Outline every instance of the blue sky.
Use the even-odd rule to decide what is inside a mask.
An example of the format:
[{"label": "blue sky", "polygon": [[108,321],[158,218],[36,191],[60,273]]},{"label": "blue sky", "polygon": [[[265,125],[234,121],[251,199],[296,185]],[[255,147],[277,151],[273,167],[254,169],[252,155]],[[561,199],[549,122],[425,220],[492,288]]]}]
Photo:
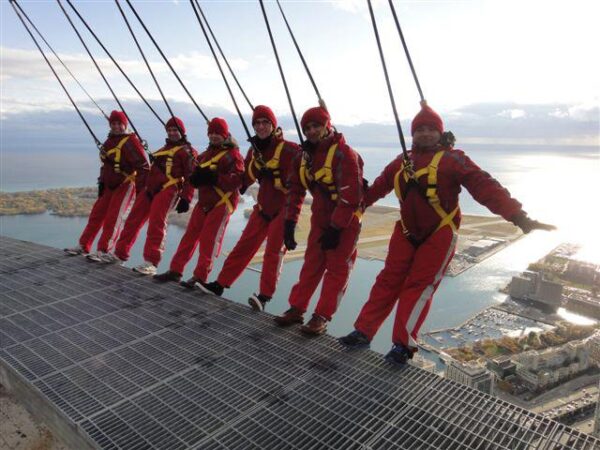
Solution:
[{"label": "blue sky", "polygon": [[[600,86],[600,29],[596,24],[600,13],[600,2],[583,0],[429,1],[396,1],[395,3],[428,103],[443,113],[449,125],[479,124],[482,128],[472,131],[471,138],[535,139],[522,131],[532,129],[543,139],[544,127],[556,120],[565,131],[564,139],[580,139],[580,143],[598,145]],[[313,1],[283,1],[283,5],[336,123],[348,126],[368,123],[391,124],[393,119],[365,1],[345,0],[337,2]],[[77,117],[7,2],[0,3],[1,21],[2,102],[0,123],[5,131],[2,146],[6,148],[12,125],[27,122],[41,140],[50,125],[47,114],[73,112],[68,120],[77,123]],[[257,1],[202,1],[204,9],[221,44],[253,102],[270,104],[281,117],[290,113]],[[136,1],[132,1],[196,98],[210,113],[228,114],[233,108],[188,1]],[[109,109],[114,107],[108,93],[54,0],[19,2],[85,85]],[[160,98],[112,0],[81,1],[75,4],[145,94],[156,101]],[[387,1],[374,2],[402,119],[410,119],[418,109],[418,97],[393,24]],[[274,3],[265,2],[298,112],[317,102]],[[198,115],[138,25],[136,30],[169,98],[178,101],[176,112],[188,123],[202,124]],[[91,39],[87,40],[128,109],[139,111],[142,128],[159,125],[143,112],[134,93]],[[492,130],[513,121],[506,137]],[[86,98],[71,81],[68,86],[79,101]],[[86,113],[94,117],[99,114],[86,105]],[[79,124],[76,129],[83,137],[86,132]],[[132,23],[135,19],[122,1]]]}]

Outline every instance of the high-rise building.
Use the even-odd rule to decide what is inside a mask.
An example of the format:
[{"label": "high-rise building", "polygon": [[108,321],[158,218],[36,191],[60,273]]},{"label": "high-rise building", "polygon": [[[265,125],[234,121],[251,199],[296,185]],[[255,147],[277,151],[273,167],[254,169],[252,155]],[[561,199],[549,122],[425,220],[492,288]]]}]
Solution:
[{"label": "high-rise building", "polygon": [[436,364],[432,361],[419,355],[414,355],[410,363],[414,366],[419,367],[424,370],[426,370],[435,374]]},{"label": "high-rise building", "polygon": [[595,412],[594,429],[593,433],[595,436],[600,438],[600,384],[599,382],[598,391],[598,398],[597,400]]},{"label": "high-rise building", "polygon": [[464,363],[455,360],[451,360],[446,367],[445,376],[447,378],[469,386],[489,394],[493,394],[494,390],[495,378],[494,374],[487,369],[484,363],[477,361],[471,361]]}]

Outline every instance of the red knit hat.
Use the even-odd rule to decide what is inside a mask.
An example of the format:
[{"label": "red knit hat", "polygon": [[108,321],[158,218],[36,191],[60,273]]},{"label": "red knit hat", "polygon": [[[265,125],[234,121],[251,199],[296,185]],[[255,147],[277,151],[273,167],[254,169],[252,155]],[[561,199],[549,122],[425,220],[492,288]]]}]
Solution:
[{"label": "red knit hat", "polygon": [[178,128],[182,134],[186,134],[186,130],[183,122],[180,118],[176,117],[172,117],[172,118],[168,120],[165,126],[165,130],[171,127]]},{"label": "red knit hat", "polygon": [[277,120],[272,110],[268,106],[262,105],[258,105],[253,109],[252,123],[253,127],[257,120],[262,118],[270,121],[274,128],[277,128]]},{"label": "red knit hat", "polygon": [[225,140],[229,135],[229,130],[228,125],[224,119],[216,117],[209,122],[207,134],[216,134],[221,135]]},{"label": "red knit hat", "polygon": [[327,128],[331,128],[330,116],[327,110],[319,106],[308,109],[303,115],[301,121],[301,127],[303,131],[308,124],[308,123],[313,122],[320,124]]},{"label": "red knit hat", "polygon": [[119,122],[125,126],[126,128],[128,124],[128,120],[127,117],[124,112],[120,111],[113,110],[110,115],[109,120],[109,124],[113,122]]},{"label": "red knit hat", "polygon": [[429,126],[436,129],[441,135],[444,131],[443,121],[440,116],[431,108],[427,105],[422,105],[422,107],[418,114],[414,118],[411,125],[411,135],[414,135],[415,130],[419,127],[425,125]]}]

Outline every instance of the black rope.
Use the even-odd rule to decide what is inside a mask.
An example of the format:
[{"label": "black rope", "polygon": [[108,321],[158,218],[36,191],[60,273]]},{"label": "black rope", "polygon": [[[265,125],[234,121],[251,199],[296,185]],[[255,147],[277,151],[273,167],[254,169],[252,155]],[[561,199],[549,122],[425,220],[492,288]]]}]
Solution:
[{"label": "black rope", "polygon": [[21,7],[16,2],[16,0],[9,0],[13,9],[33,41],[51,70],[67,96],[94,140],[98,148],[102,149],[102,144],[96,136],[69,93],[59,76],[46,56],[38,42],[24,20],[19,11],[29,20],[27,15]]},{"label": "black rope", "polygon": [[28,16],[24,12],[20,5],[16,4],[17,6],[23,13],[26,19],[42,40],[73,79],[79,86],[87,96],[94,104],[105,118],[108,119],[108,117],[104,111],[79,81],[69,68],[63,61],[57,53],[44,37],[40,31]]},{"label": "black rope", "polygon": [[399,118],[393,93],[390,82],[386,64],[375,19],[373,10],[371,0],[367,0],[371,19],[376,40],[383,69],[387,85],[387,87],[394,115],[405,162],[405,168],[410,160],[409,159],[406,147],[404,136]]},{"label": "black rope", "polygon": [[279,0],[277,0],[277,4],[296,49],[303,64],[312,85],[318,98],[319,105],[325,109],[327,109],[326,105],[319,91],[315,81],[305,59],[297,42],[294,34],[283,10]]},{"label": "black rope", "polygon": [[396,26],[398,32],[404,49],[408,62],[420,96],[421,102],[424,103],[425,99],[412,61],[402,30],[392,0],[388,0],[394,19]]},{"label": "black rope", "polygon": [[129,116],[126,112],[122,104],[105,76],[99,66],[85,42],[66,11],[63,6],[60,0],[56,0],[68,21],[77,35],[83,46],[90,57],[94,65],[107,86],[113,97],[120,108],[126,116],[130,123],[133,130],[140,140],[143,141],[143,140]]},{"label": "black rope", "polygon": [[194,0],[189,0],[192,7],[197,18],[205,38],[207,42],[219,70],[232,100],[241,122],[246,133],[248,139],[252,146],[254,150],[258,152],[258,149],[256,149],[252,141],[250,132],[241,112],[238,105],[227,79],[216,54],[198,11],[199,9],[201,13],[201,9],[198,3],[194,4]]},{"label": "black rope", "polygon": [[181,79],[167,58],[143,21],[131,3],[130,0],[126,0],[128,5],[147,34],[162,57],[178,81],[190,99],[207,123],[209,122],[209,119],[197,103]]},{"label": "black rope", "polygon": [[259,0],[265,22],[272,46],[280,73],[283,82],[287,97],[290,107],[292,115],[299,138],[301,145],[304,142],[299,124],[296,115],[291,97],[284,74],[279,57],[276,46],[269,23],[268,19],[264,5],[263,0]]},{"label": "black rope", "polygon": [[[135,34],[125,14],[118,1],[119,0],[114,0],[133,39],[143,59],[154,82],[170,114],[171,118],[175,117],[173,112],[153,71],[150,65],[142,48],[139,43]],[[175,120],[174,122],[175,126],[183,137],[185,133],[179,126]]]},{"label": "black rope", "polygon": [[221,47],[212,30],[212,28],[205,15],[197,0],[196,1],[196,5],[211,35],[213,40],[217,47],[219,51],[221,56],[230,72],[238,87],[244,97],[250,108],[250,109],[254,110],[254,106],[249,99],[237,78],[230,65],[221,48]]},{"label": "black rope", "polygon": [[151,111],[158,120],[164,125],[163,121],[158,114],[145,98],[144,96],[135,85],[133,82],[115,59],[88,24],[86,20],[82,16],[72,3],[71,0],[65,0],[69,5],[83,24],[110,59],[117,68],[146,105]]}]

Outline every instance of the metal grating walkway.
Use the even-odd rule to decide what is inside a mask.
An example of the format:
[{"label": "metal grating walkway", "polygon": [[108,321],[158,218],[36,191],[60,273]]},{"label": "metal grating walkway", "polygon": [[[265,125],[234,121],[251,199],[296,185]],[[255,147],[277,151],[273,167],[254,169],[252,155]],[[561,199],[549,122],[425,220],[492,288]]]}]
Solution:
[{"label": "metal grating walkway", "polygon": [[481,449],[600,449],[599,440],[477,391],[411,366],[402,370],[391,368],[373,351],[349,353],[342,350],[336,340],[329,336],[308,340],[295,331],[275,328],[268,314],[256,314],[243,305],[185,290],[174,284],[160,285],[121,267],[92,265],[79,257],[67,257],[59,250],[0,236],[0,382],[19,390],[24,398],[72,444],[107,449]]}]

